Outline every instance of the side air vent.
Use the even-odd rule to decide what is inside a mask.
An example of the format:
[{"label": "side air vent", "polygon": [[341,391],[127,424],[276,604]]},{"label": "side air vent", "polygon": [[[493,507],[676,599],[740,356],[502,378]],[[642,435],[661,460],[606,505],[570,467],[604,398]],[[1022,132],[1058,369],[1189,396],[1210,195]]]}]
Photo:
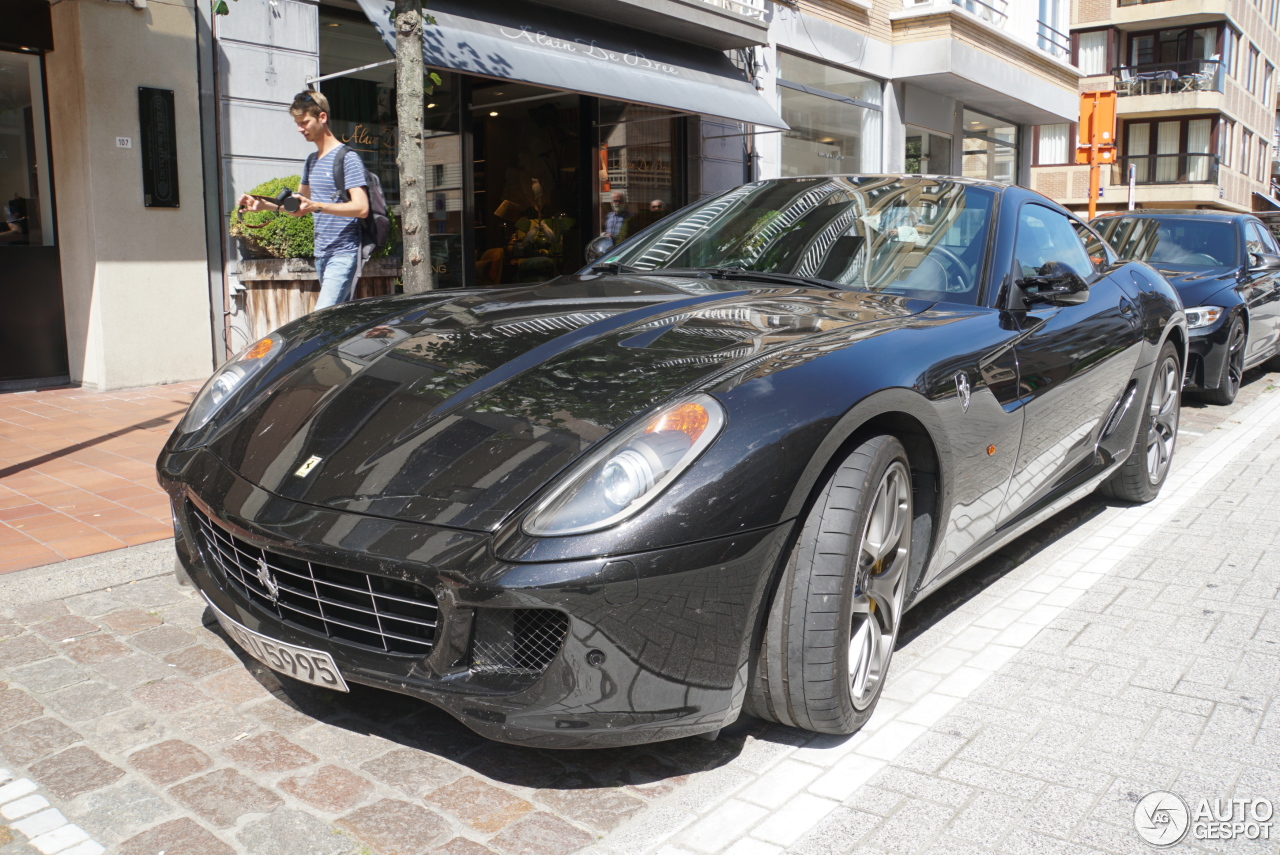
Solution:
[{"label": "side air vent", "polygon": [[473,671],[484,673],[515,674],[541,674],[559,652],[568,628],[568,618],[565,613],[551,609],[502,609],[480,608],[476,612],[471,649],[470,666]]}]

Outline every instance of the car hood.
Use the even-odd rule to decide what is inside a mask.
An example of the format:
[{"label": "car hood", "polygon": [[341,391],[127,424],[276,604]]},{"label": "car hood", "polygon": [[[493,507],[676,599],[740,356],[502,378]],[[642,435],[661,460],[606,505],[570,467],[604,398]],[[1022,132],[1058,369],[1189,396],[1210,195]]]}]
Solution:
[{"label": "car hood", "polygon": [[1204,304],[1213,295],[1237,283],[1237,269],[1233,267],[1200,268],[1192,270],[1174,268],[1156,264],[1152,266],[1165,277],[1177,290],[1184,306],[1192,307]]},{"label": "car hood", "polygon": [[729,371],[813,336],[856,325],[893,329],[932,304],[920,300],[813,288],[771,287],[695,277],[577,277],[538,287],[387,300],[388,314],[344,333],[345,337],[308,355],[252,396],[209,445],[209,450],[243,477],[275,494],[310,504],[395,519],[491,531],[544,485],[613,430],[683,390],[702,387]]}]

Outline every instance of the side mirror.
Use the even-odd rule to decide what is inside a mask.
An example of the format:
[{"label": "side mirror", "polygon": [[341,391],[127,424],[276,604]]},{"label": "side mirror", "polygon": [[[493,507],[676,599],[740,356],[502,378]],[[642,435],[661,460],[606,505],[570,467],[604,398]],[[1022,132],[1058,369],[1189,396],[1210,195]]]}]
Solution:
[{"label": "side mirror", "polygon": [[612,249],[614,245],[614,239],[607,233],[600,235],[588,242],[585,252],[585,258],[588,263],[592,263]]},{"label": "side mirror", "polygon": [[1014,283],[1021,289],[1024,300],[1028,306],[1038,303],[1046,303],[1054,305],[1076,305],[1086,302],[1088,298],[1088,285],[1081,277],[1061,262],[1051,261],[1042,266],[1036,275],[1023,278]]},{"label": "side mirror", "polygon": [[1280,255],[1268,253],[1250,253],[1252,263],[1249,271],[1255,273],[1280,271]]}]

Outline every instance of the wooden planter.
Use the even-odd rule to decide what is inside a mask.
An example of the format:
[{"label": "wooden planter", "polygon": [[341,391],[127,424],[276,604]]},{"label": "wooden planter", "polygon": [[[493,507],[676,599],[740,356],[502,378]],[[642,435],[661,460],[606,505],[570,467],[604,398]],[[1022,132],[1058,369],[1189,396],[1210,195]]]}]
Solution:
[{"label": "wooden planter", "polygon": [[[283,325],[313,311],[319,295],[320,285],[312,259],[288,259],[267,258],[240,260],[239,278],[245,289],[245,312],[251,340],[263,337]],[[365,265],[356,287],[355,298],[393,294],[401,270],[399,257],[372,260]]]}]

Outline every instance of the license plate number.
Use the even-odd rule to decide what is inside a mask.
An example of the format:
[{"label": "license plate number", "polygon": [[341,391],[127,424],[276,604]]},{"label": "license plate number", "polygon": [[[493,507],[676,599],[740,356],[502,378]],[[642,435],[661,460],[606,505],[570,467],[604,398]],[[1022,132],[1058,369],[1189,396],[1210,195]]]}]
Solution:
[{"label": "license plate number", "polygon": [[256,660],[276,671],[287,675],[302,682],[344,692],[350,691],[332,658],[328,653],[281,642],[243,626],[226,615],[210,603],[210,608],[222,627],[233,640]]}]

